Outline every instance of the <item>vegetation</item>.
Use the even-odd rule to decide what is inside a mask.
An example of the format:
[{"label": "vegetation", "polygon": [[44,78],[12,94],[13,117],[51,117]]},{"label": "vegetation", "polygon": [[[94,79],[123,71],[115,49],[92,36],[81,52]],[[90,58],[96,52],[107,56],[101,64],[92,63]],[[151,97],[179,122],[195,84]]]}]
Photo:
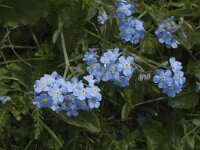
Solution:
[{"label": "vegetation", "polygon": [[[140,0],[136,1],[130,0],[129,2],[135,6],[135,10],[134,17],[143,21],[146,32],[143,39],[137,45],[130,42],[124,42],[120,39],[119,32],[120,23],[116,16],[116,8],[114,0],[26,0],[0,0],[0,96],[10,96],[12,99],[4,104],[0,102],[0,149],[5,150],[62,150],[83,150],[81,149],[91,150],[200,150],[200,107],[199,103],[200,95],[196,90],[196,82],[200,81],[200,0]],[[34,90],[33,86],[36,80],[40,79],[45,74],[50,74],[56,70],[61,76],[66,73],[66,80],[70,80],[73,76],[77,76],[79,79],[88,74],[86,70],[87,65],[83,61],[84,54],[90,48],[96,49],[100,56],[108,49],[113,49],[118,46],[124,54],[133,56],[140,69],[134,72],[130,80],[130,85],[124,88],[116,86],[111,82],[102,82],[98,85],[101,90],[102,100],[99,108],[88,112],[80,111],[78,117],[68,117],[65,112],[57,113],[47,108],[37,108],[32,102],[34,95]],[[152,79],[155,74],[155,70],[164,62],[168,61],[172,56],[182,63],[186,81],[181,92],[174,97],[170,97],[163,93],[153,81]],[[158,23],[174,15],[174,20],[179,27],[174,37],[180,44],[176,49],[168,48],[163,44],[159,43],[155,33]],[[107,11],[109,18],[103,26],[97,20],[99,11]],[[151,75],[151,80],[137,80],[141,74]]]}]

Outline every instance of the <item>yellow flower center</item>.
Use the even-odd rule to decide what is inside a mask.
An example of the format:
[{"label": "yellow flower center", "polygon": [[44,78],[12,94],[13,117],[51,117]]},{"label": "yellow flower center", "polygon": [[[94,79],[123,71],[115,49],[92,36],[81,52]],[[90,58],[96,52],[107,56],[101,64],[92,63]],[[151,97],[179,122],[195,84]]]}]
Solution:
[{"label": "yellow flower center", "polygon": [[45,82],[41,82],[41,86],[43,87],[47,84]]},{"label": "yellow flower center", "polygon": [[96,92],[97,90],[96,86],[95,88],[94,86],[93,91]]},{"label": "yellow flower center", "polygon": [[161,80],[165,80],[165,76],[163,76],[162,75]]},{"label": "yellow flower center", "polygon": [[130,64],[126,63],[124,65],[126,68],[130,66]]},{"label": "yellow flower center", "polygon": [[96,64],[92,64],[92,68],[96,68]]},{"label": "yellow flower center", "polygon": [[163,39],[166,39],[168,37],[166,36],[168,35],[164,34],[162,35]]},{"label": "yellow flower center", "polygon": [[61,94],[59,93],[61,92],[57,91],[55,93],[57,96]]},{"label": "yellow flower center", "polygon": [[85,92],[87,91],[83,90],[80,92],[85,95],[87,93]]},{"label": "yellow flower center", "polygon": [[110,69],[110,71],[114,71],[115,69],[115,67],[113,65]]},{"label": "yellow flower center", "polygon": [[105,70],[104,69],[103,74],[106,74],[108,72]]},{"label": "yellow flower center", "polygon": [[173,91],[175,89],[172,87],[170,87],[169,90]]},{"label": "yellow flower center", "polygon": [[129,32],[127,29],[123,31],[126,33],[127,35]]},{"label": "yellow flower center", "polygon": [[125,12],[126,10],[126,8],[122,8],[122,11]]},{"label": "yellow flower center", "polygon": [[43,104],[44,103],[47,103],[47,99],[43,98],[45,99],[42,99]]}]

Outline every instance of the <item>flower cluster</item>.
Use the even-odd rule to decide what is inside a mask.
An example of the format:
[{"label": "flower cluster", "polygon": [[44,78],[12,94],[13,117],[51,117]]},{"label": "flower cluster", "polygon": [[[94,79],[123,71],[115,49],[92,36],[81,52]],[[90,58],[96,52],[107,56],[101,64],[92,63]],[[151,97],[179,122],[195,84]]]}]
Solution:
[{"label": "flower cluster", "polygon": [[173,34],[179,29],[178,25],[177,27],[174,21],[173,22],[174,18],[173,16],[167,19],[168,20],[163,20],[163,21],[159,23],[158,28],[155,32],[156,35],[158,39],[159,43],[165,44],[167,48],[177,48],[180,43],[176,40],[174,39]]},{"label": "flower cluster", "polygon": [[121,1],[117,1],[116,4],[117,10],[116,10],[118,18],[119,18],[120,22],[120,29],[119,27],[120,33],[120,38],[124,41],[128,42],[128,41],[132,43],[133,44],[138,44],[141,39],[145,37],[144,36],[145,30],[143,26],[143,22],[131,16],[134,12],[134,6],[126,1],[127,0],[119,0]]},{"label": "flower cluster", "polygon": [[178,61],[173,57],[169,59],[170,68],[168,69],[162,70],[164,69],[158,69],[156,70],[156,74],[153,78],[154,83],[157,83],[159,88],[161,88],[163,93],[166,94],[171,97],[174,97],[176,94],[181,92],[183,85],[186,81],[186,78],[184,77],[184,73],[185,72],[181,71],[183,67],[182,68],[182,63]]},{"label": "flower cluster", "polygon": [[134,72],[134,68],[133,64],[134,62],[134,58],[130,56],[129,56],[126,58],[119,53],[119,48],[115,48],[115,49],[112,50],[112,49],[107,50],[100,58],[100,60],[96,59],[98,58],[97,53],[92,49],[88,49],[90,50],[86,52],[83,59],[87,64],[87,71],[88,71],[90,75],[94,76],[96,78],[97,82],[104,81],[113,81],[115,85],[122,86],[120,87],[125,87],[129,85],[129,81],[131,77],[133,72]]},{"label": "flower cluster", "polygon": [[11,97],[9,96],[0,96],[0,100],[2,103],[3,104],[4,104],[9,101],[11,101]]},{"label": "flower cluster", "polygon": [[35,96],[33,100],[33,104],[34,104],[39,108],[46,107],[50,108],[54,111],[58,112],[62,111],[66,111],[67,116],[77,116],[78,114],[78,110],[88,111],[99,107],[100,105],[101,98],[100,89],[95,85],[96,81],[93,76],[90,75],[83,77],[87,84],[82,81],[80,81],[75,77],[72,78],[71,81],[66,81],[63,77],[59,76],[57,72],[54,72],[50,75],[45,74],[45,75],[35,82],[34,86],[35,92]]},{"label": "flower cluster", "polygon": [[109,18],[109,17],[106,13],[105,11],[100,11],[98,15],[97,20],[100,24],[103,24],[101,25],[105,24],[105,23]]}]

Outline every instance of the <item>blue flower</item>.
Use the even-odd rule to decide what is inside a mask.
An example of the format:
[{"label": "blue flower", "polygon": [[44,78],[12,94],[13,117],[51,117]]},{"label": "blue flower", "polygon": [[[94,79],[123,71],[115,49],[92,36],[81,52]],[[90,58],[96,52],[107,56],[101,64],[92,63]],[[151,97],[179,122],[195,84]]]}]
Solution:
[{"label": "blue flower", "polygon": [[105,25],[105,23],[109,18],[109,17],[106,13],[105,11],[100,11],[98,16],[97,19],[99,23],[103,25],[104,23]]},{"label": "blue flower", "polygon": [[176,27],[174,20],[173,22],[174,17],[173,16],[171,17],[166,20],[161,21],[158,26],[158,28],[155,32],[156,35],[159,41],[159,43],[165,44],[167,48],[178,48],[178,46],[180,43],[176,40],[174,39],[173,34],[174,33],[181,27],[177,26]]},{"label": "blue flower", "polygon": [[119,29],[120,29],[120,38],[125,41],[129,41],[133,44],[138,44],[140,40],[140,39],[144,38],[145,30],[143,26],[143,22],[139,20],[132,17],[130,17],[125,21],[121,21],[121,25]]},{"label": "blue flower", "polygon": [[117,46],[116,48],[112,50],[108,50],[107,52],[111,52],[111,56],[110,54],[111,58],[110,56],[110,62],[112,62],[116,61],[121,54],[120,52],[119,54],[119,49]]},{"label": "blue flower", "polygon": [[183,68],[181,62],[177,61],[175,61],[177,60],[173,57],[169,59],[170,69],[170,70],[157,69],[156,71],[156,75],[153,78],[154,83],[158,83],[159,88],[163,89],[162,91],[163,93],[169,95],[167,96],[173,97],[177,94],[181,92],[183,85],[186,81],[186,78],[184,76],[184,72],[180,70]]},{"label": "blue flower", "polygon": [[89,109],[87,105],[86,101],[83,101],[77,100],[77,107],[81,110],[85,111],[89,111]]},{"label": "blue flower", "polygon": [[136,31],[135,32],[134,28],[133,28],[128,24],[124,24],[126,25],[123,25],[119,28],[120,32],[120,38],[125,41],[131,41],[132,40],[132,36],[134,35]]},{"label": "blue flower", "polygon": [[86,61],[87,65],[90,65],[98,60],[96,58],[97,54],[96,56],[97,53],[92,49],[89,49],[85,54],[83,60],[84,61]]},{"label": "blue flower", "polygon": [[167,43],[166,46],[168,48],[172,48],[170,47],[174,48],[178,48],[179,43],[180,44],[177,40],[171,39],[168,45]]},{"label": "blue flower", "polygon": [[85,100],[87,96],[86,89],[85,89],[83,84],[81,81],[80,84],[74,89],[73,94],[75,96],[80,100]]},{"label": "blue flower", "polygon": [[88,98],[95,97],[101,99],[100,89],[96,86],[91,86],[93,87],[87,87],[86,89],[86,93],[88,93],[87,96]]},{"label": "blue flower", "polygon": [[50,90],[49,85],[49,79],[46,77],[42,77],[39,81],[38,79],[34,85],[35,92],[38,93],[43,92],[41,91],[48,92]]},{"label": "blue flower", "polygon": [[169,70],[163,71],[165,70],[159,69],[157,69],[156,72],[156,74],[153,78],[154,83],[158,83],[159,88],[165,88],[172,85],[173,84],[173,80],[171,76],[172,76],[172,72]]},{"label": "blue flower", "polygon": [[124,20],[125,18],[126,17],[131,16],[133,14],[134,10],[134,9],[133,5],[126,3],[118,3],[117,6],[117,10],[116,11],[118,15],[119,19]]},{"label": "blue flower", "polygon": [[95,108],[99,108],[101,99],[95,98],[97,97],[93,97],[89,99],[88,102],[89,106],[91,109]]},{"label": "blue flower", "polygon": [[96,78],[99,80],[106,81],[110,81],[108,80],[112,79],[112,73],[104,67],[101,67],[98,71]]},{"label": "blue flower", "polygon": [[103,65],[106,66],[106,64],[110,64],[108,63],[113,62],[117,60],[121,53],[119,53],[119,49],[117,46],[113,51],[111,50],[106,51],[100,59],[101,63],[105,64]]},{"label": "blue flower", "polygon": [[54,84],[53,88],[47,93],[51,96],[52,96],[53,100],[53,102],[54,104],[61,103],[63,102],[64,98],[63,92],[64,94],[63,88],[61,88],[59,84]]},{"label": "blue flower", "polygon": [[119,77],[119,78],[114,80],[114,85],[117,85],[121,87],[125,87],[129,85],[129,78],[124,76],[123,76]]},{"label": "blue flower", "polygon": [[168,95],[170,97],[175,97],[175,95],[181,92],[181,88],[183,87],[177,85],[173,85],[171,86],[167,86],[167,87],[163,89],[163,93]]},{"label": "blue flower", "polygon": [[[56,112],[65,111],[68,116],[72,116],[76,117],[78,114],[78,110],[88,111],[92,109],[87,105],[89,105],[87,102],[94,98],[98,99],[99,102],[101,99],[100,89],[94,84],[98,82],[97,81],[94,77],[95,76],[90,75],[83,77],[88,83],[89,84],[84,84],[75,77],[72,78],[71,81],[67,81],[63,78],[56,73],[58,72],[54,72],[50,75],[46,74],[39,80],[37,80],[34,86],[35,90],[35,96],[33,100],[33,104],[35,104],[38,108],[47,107]],[[91,51],[85,55],[85,56],[84,60],[89,62],[90,60],[94,60],[91,56],[97,55]],[[97,106],[98,101],[95,105],[95,102],[94,104],[96,108]],[[4,98],[0,97],[0,100]],[[98,71],[97,69],[96,72]]]},{"label": "blue flower", "polygon": [[90,75],[96,75],[97,71],[101,66],[98,62],[97,64],[97,61],[95,61],[91,63],[87,68],[88,73],[90,73]]},{"label": "blue flower", "polygon": [[34,102],[32,103],[38,107],[36,108],[48,107],[52,107],[53,105],[53,101],[52,97],[46,94],[42,93],[41,95],[35,97],[32,102]]},{"label": "blue flower", "polygon": [[46,79],[46,85],[50,86],[49,87],[53,86],[53,85],[56,81],[56,79],[58,76],[57,72],[53,72],[51,75],[45,74],[43,78]]},{"label": "blue flower", "polygon": [[119,65],[120,64],[115,64],[115,62],[112,62],[110,63],[106,66],[107,74],[109,74],[110,77],[111,75],[111,79],[114,78],[114,79],[119,78],[120,74],[118,70],[120,69],[118,69]]},{"label": "blue flower", "polygon": [[162,44],[165,43],[166,45],[170,45],[171,43],[170,44],[172,36],[171,33],[170,33],[167,31],[163,29],[160,30],[157,30],[155,33],[157,36],[160,44],[161,42]]},{"label": "blue flower", "polygon": [[182,71],[179,71],[175,72],[175,73],[173,77],[175,84],[176,85],[182,86],[186,81],[186,77],[185,79],[184,74]]},{"label": "blue flower", "polygon": [[94,86],[94,84],[98,81],[93,78],[95,77],[91,75],[88,75],[83,77],[89,84],[89,86]]},{"label": "blue flower", "polygon": [[131,43],[134,44],[138,44],[140,40],[140,36],[141,37],[139,33],[135,33],[131,40]]},{"label": "blue flower", "polygon": [[175,72],[180,71],[183,67],[182,68],[182,63],[178,61],[175,61],[177,60],[173,57],[172,56],[169,60],[171,67],[174,73]]},{"label": "blue flower", "polygon": [[68,92],[67,89],[67,81],[63,78],[58,78],[56,82],[57,83],[53,85],[57,85],[60,86],[61,90],[62,88],[63,94],[66,94]]},{"label": "blue flower", "polygon": [[[113,81],[115,85],[121,86],[124,87],[128,85],[129,85],[129,80],[134,70],[133,65],[134,58],[130,56],[129,57],[125,59],[124,55],[120,57],[121,54],[118,47],[114,48],[116,49],[108,49],[100,58],[100,63],[95,63],[99,61],[97,60],[93,63],[95,64],[89,65],[88,65],[87,69],[91,76],[94,76],[96,79],[96,83],[98,83],[101,81],[107,82],[108,81]],[[92,80],[92,77],[89,77],[91,78],[86,80]],[[127,77],[127,78],[125,77],[126,75]],[[90,87],[90,82],[89,85]]]},{"label": "blue flower", "polygon": [[143,22],[141,20],[137,19],[132,19],[131,22],[131,26],[136,27],[134,28],[138,31],[144,31],[145,33],[145,30],[143,26]]},{"label": "blue flower", "polygon": [[58,73],[55,71],[51,74],[52,79],[53,77],[54,79],[59,77]]},{"label": "blue flower", "polygon": [[134,60],[134,58],[130,56],[127,57],[127,59],[123,56],[122,55],[119,59],[118,71],[122,71],[125,76],[131,76],[134,70],[132,66],[132,64]]},{"label": "blue flower", "polygon": [[77,109],[71,109],[70,107],[66,107],[66,110],[67,114],[66,112],[67,116],[72,117],[70,116],[77,117],[78,116],[78,112]]},{"label": "blue flower", "polygon": [[128,4],[127,0],[116,0],[115,5],[118,7],[124,3],[126,4],[127,2]]},{"label": "blue flower", "polygon": [[73,92],[74,90],[78,85],[79,84],[82,84],[80,83],[79,83],[77,77],[74,77],[70,80],[72,81],[67,81],[66,83],[66,87],[68,92]]},{"label": "blue flower", "polygon": [[10,96],[9,96],[0,96],[0,101],[4,104],[12,99],[11,98]]}]

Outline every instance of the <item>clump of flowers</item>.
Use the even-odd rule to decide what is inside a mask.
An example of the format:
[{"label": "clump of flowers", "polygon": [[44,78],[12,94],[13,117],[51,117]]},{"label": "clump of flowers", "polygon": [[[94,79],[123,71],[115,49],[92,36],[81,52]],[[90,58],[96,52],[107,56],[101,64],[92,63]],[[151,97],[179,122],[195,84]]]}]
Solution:
[{"label": "clump of flowers", "polygon": [[174,18],[172,15],[171,17],[166,20],[161,21],[158,26],[157,31],[156,29],[155,33],[158,39],[159,43],[165,44],[167,48],[177,48],[180,43],[176,40],[175,39],[173,34],[179,29],[178,25],[177,27],[174,21],[173,22]]},{"label": "clump of flowers", "polygon": [[137,44],[141,41],[140,40],[144,38],[145,30],[143,26],[143,22],[131,16],[134,12],[134,6],[126,1],[127,0],[119,0],[121,1],[116,1],[116,4],[117,10],[116,10],[118,18],[119,18],[120,22],[120,29],[119,27],[120,33],[120,38],[124,41],[128,42],[128,41],[132,43],[133,44]]},{"label": "clump of flowers", "polygon": [[181,92],[183,85],[186,81],[186,78],[184,76],[184,72],[182,70],[182,63],[178,61],[173,57],[169,59],[169,63],[170,65],[169,69],[157,69],[156,72],[155,76],[153,78],[153,82],[159,85],[157,86],[160,88],[161,88],[163,93],[166,94],[171,97],[175,97],[175,95]]},{"label": "clump of flowers", "polygon": [[99,23],[100,24],[102,25],[106,23],[105,22],[109,19],[109,17],[106,13],[105,11],[100,11],[98,15],[97,20]]},{"label": "clump of flowers", "polygon": [[33,104],[37,106],[37,108],[40,108],[47,107],[51,109],[56,112],[65,111],[68,116],[77,116],[79,110],[88,111],[99,107],[100,105],[101,98],[100,89],[95,85],[96,81],[93,76],[89,75],[82,78],[87,82],[85,84],[81,79],[80,81],[75,77],[72,78],[71,81],[66,81],[63,77],[59,76],[57,72],[54,72],[50,75],[45,74],[45,75],[35,82],[34,86],[35,92],[35,96],[33,100]]},{"label": "clump of flowers", "polygon": [[9,101],[11,101],[11,97],[9,96],[0,96],[0,100],[2,104],[4,104],[8,102]]},{"label": "clump of flowers", "polygon": [[99,60],[97,59],[98,57],[97,53],[92,49],[90,49],[85,53],[83,61],[84,60],[87,64],[87,71],[88,71],[90,75],[94,76],[98,82],[103,81],[108,82],[106,81],[111,81],[116,85],[123,87],[125,87],[129,85],[129,81],[135,69],[134,68],[134,58],[131,56],[125,57],[121,55],[123,54],[119,52],[119,48],[114,48],[116,49],[110,49],[105,52],[100,58]]}]

